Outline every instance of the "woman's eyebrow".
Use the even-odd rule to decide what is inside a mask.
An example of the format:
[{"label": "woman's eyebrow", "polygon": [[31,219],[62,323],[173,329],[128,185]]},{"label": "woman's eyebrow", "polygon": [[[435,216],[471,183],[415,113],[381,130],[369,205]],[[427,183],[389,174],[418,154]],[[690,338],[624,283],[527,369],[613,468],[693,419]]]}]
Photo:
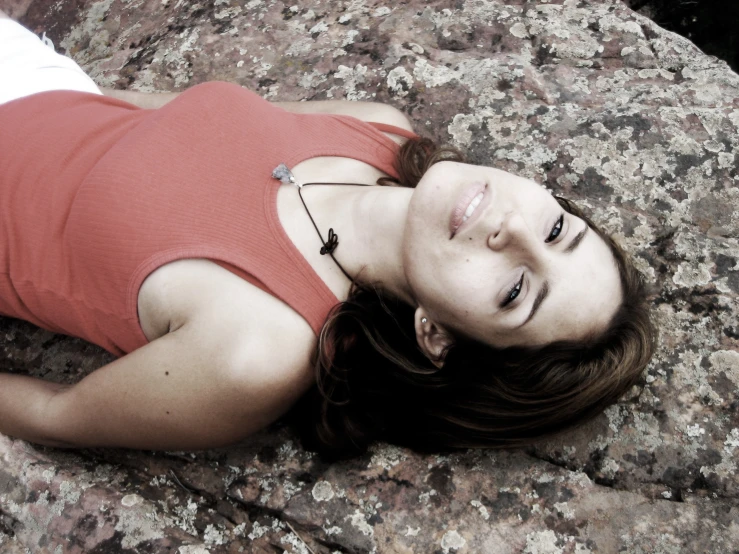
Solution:
[{"label": "woman's eyebrow", "polygon": [[[544,281],[533,303],[532,308],[529,314],[526,319],[519,327],[525,326],[534,316],[540,307],[542,303],[549,293],[549,285],[548,281]],[[576,236],[575,240],[578,238]]]},{"label": "woman's eyebrow", "polygon": [[590,227],[586,224],[582,231],[579,232],[573,239],[568,246],[564,249],[564,253],[568,254],[574,251],[582,241],[586,234],[589,228]]},{"label": "woman's eyebrow", "polygon": [[[530,312],[526,319],[519,327],[522,327],[528,323],[535,315],[539,309],[543,301],[548,295],[550,291],[548,281],[544,281],[534,301]],[[586,234],[589,228],[590,227],[586,224],[584,228],[575,236],[568,246],[564,249],[564,253],[568,254],[574,251],[582,241]]]}]

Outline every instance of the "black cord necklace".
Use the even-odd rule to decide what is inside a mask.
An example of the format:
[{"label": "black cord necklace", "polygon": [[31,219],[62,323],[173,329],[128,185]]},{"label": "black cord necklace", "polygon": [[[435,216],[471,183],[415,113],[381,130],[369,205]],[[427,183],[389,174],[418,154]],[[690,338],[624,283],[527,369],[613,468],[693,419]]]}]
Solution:
[{"label": "black cord necklace", "polygon": [[333,183],[315,182],[302,184],[297,181],[288,167],[284,163],[280,163],[272,172],[272,177],[281,181],[282,183],[296,185],[300,199],[323,245],[319,254],[324,255],[328,254],[347,278],[353,283],[354,280],[344,269],[336,259],[333,253],[339,244],[338,235],[334,232],[333,228],[329,228],[328,235],[328,242],[324,240],[302,196],[302,188],[307,186],[316,185],[339,185],[362,186],[371,186],[371,185],[360,183]]}]

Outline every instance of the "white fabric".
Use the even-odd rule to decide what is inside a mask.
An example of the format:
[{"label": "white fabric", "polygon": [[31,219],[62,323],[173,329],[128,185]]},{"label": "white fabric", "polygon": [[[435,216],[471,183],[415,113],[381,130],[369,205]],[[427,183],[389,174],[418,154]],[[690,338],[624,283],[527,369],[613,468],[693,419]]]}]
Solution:
[{"label": "white fabric", "polygon": [[95,84],[73,60],[65,56],[58,54],[38,37],[18,23],[10,19],[0,17],[0,104],[40,92],[55,90],[73,90],[101,94],[100,90]]}]

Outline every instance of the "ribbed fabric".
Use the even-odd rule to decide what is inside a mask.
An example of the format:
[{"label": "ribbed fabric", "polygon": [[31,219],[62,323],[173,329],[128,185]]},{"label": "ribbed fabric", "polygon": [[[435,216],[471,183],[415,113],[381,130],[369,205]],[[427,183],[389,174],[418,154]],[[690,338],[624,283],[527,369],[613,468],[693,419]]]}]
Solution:
[{"label": "ribbed fabric", "polygon": [[394,162],[398,146],[377,128],[406,136],[415,136],[391,126],[368,124],[351,117],[321,114],[292,114],[274,106],[245,89],[229,83],[207,83],[193,87],[159,110],[142,110],[119,100],[78,92],[58,91],[41,93],[0,106],[0,313],[55,331],[83,338],[119,356],[147,343],[138,321],[137,296],[145,277],[162,265],[182,258],[210,258],[290,305],[318,334],[327,314],[338,300],[299,253],[278,221],[276,199],[279,182],[271,178],[272,169],[282,162],[291,167],[317,155],[355,158],[397,178]]}]

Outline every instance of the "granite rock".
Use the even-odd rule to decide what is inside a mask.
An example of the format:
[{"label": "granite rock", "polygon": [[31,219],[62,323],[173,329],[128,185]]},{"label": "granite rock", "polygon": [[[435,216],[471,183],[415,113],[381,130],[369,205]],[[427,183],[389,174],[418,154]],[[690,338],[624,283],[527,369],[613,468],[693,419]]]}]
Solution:
[{"label": "granite rock", "polygon": [[[480,0],[334,1],[220,0],[198,3],[187,0],[0,0],[0,6],[77,60],[99,85],[145,91],[181,90],[207,80],[229,80],[245,86],[272,100],[353,99],[389,102],[407,113],[421,133],[465,149],[473,160],[524,175],[582,203],[633,254],[648,279],[661,336],[659,349],[640,386],[590,424],[553,440],[517,451],[475,451],[423,456],[389,445],[377,444],[363,457],[330,465],[298,447],[296,438],[280,422],[238,447],[198,453],[103,450],[62,451],[0,436],[0,549],[4,552],[175,552],[182,554],[253,552],[450,553],[739,552],[739,219],[739,76],[683,38],[662,29],[617,0]],[[58,336],[12,319],[0,319],[0,368],[70,383],[110,360],[106,353],[81,341]]]}]

